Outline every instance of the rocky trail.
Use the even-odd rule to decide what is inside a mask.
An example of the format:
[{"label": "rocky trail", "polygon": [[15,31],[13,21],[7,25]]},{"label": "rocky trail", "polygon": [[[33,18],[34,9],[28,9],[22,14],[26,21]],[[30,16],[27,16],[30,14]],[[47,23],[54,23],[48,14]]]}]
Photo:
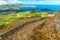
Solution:
[{"label": "rocky trail", "polygon": [[[42,24],[45,23],[49,20],[49,18],[40,18],[41,17],[27,18],[27,19],[22,19],[15,22],[14,22],[6,26],[6,28],[4,28],[2,30],[0,30],[1,33],[0,33],[0,38],[1,40],[25,40],[28,39],[27,37],[28,37],[28,35],[31,35],[32,33],[31,33],[34,28]],[[26,38],[24,39],[24,36],[26,35]],[[15,38],[16,35],[16,38]],[[22,34],[20,35],[20,34]],[[24,35],[24,34],[26,34]],[[27,32],[27,33],[26,33]],[[19,36],[18,35],[19,35]],[[19,38],[18,37],[19,37]],[[21,39],[20,38],[21,38]]]},{"label": "rocky trail", "polygon": [[60,10],[57,14],[48,21],[47,21],[46,25],[45,23],[43,27],[41,26],[36,27],[33,31],[33,35],[30,37],[34,37],[31,39],[33,40],[33,38],[36,40],[60,40]]}]

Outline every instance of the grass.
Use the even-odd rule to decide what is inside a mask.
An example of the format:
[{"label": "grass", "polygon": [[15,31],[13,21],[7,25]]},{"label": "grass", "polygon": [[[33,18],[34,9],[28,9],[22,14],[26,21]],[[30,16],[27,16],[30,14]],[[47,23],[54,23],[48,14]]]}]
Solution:
[{"label": "grass", "polygon": [[48,12],[39,12],[35,11],[37,12],[25,11],[27,12],[18,12],[20,13],[12,12],[5,14],[7,15],[3,14],[0,14],[0,29],[1,29],[6,25],[16,20],[23,18],[34,17],[34,16],[45,17],[50,17],[54,16],[55,13],[49,14],[46,13]]}]

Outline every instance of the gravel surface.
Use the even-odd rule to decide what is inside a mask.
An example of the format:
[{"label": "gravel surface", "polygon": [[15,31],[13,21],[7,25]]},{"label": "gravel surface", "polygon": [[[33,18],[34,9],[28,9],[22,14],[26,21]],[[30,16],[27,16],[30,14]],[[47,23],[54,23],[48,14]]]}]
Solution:
[{"label": "gravel surface", "polygon": [[[32,40],[56,40],[60,40],[60,12],[53,17],[43,26],[36,27],[33,31],[33,35],[31,36],[32,38]],[[33,38],[34,38],[35,39],[33,39]]]},{"label": "gravel surface", "polygon": [[[31,40],[29,38],[33,33],[32,31],[34,28],[48,21],[47,20],[49,20],[49,18],[45,18],[45,19],[42,18],[42,20],[40,20],[40,18],[34,19],[34,20],[39,20],[39,21],[37,21],[30,24],[29,22],[28,24],[21,29],[22,29],[17,31],[18,31],[13,34],[11,36],[8,36],[7,38],[5,37],[5,38],[3,38],[3,40]],[[8,35],[9,35],[9,34]]]}]

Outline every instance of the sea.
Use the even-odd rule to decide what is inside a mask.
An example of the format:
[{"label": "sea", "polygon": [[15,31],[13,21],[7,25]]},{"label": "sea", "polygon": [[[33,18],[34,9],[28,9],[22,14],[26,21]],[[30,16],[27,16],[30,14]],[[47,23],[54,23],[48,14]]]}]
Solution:
[{"label": "sea", "polygon": [[[21,11],[30,11],[34,10],[41,11],[42,9],[46,11],[47,10],[51,10],[57,12],[59,9],[60,11],[60,5],[47,5],[43,4],[45,5],[39,4],[31,4],[27,5],[26,3],[26,5],[22,4],[17,4],[19,5],[10,5],[11,7],[15,7],[13,6],[18,7],[20,7],[16,10]],[[13,11],[13,8],[9,8],[9,6],[5,6],[9,9],[4,10],[0,10],[0,12],[2,12]],[[1,5],[0,9],[2,7]],[[4,5],[3,7],[5,7]],[[14,8],[14,10],[15,10],[15,9]]]},{"label": "sea", "polygon": [[29,5],[22,7],[18,9],[22,11],[31,10],[35,10],[40,11],[42,9],[47,9],[52,10],[56,12],[59,10],[60,10],[60,5],[45,5],[35,4],[37,5],[34,5],[30,6],[32,5],[28,6]]}]

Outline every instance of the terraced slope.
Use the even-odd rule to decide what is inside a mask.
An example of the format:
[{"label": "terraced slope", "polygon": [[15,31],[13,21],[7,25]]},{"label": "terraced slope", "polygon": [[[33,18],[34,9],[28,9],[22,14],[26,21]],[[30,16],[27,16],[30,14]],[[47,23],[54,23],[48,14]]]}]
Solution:
[{"label": "terraced slope", "polygon": [[35,20],[33,21],[41,19],[40,17],[32,17],[34,18],[30,18],[20,19],[7,25],[7,26],[2,29],[0,29],[0,34],[6,31],[10,30],[10,29],[23,24],[27,22],[31,21]]},{"label": "terraced slope", "polygon": [[[43,23],[48,22],[46,21],[50,19],[49,18],[45,18],[35,17],[34,18],[30,18],[18,20],[17,22],[13,22],[13,23],[8,25],[7,28],[1,29],[4,31],[0,31],[1,32],[0,36],[2,39],[0,40],[14,40],[12,39],[17,40],[25,40],[23,35],[25,34],[22,34],[27,32],[26,36],[27,35],[31,32],[32,32],[32,28],[33,29],[39,25],[41,25]],[[14,38],[15,36],[15,34],[17,38],[16,39]],[[18,37],[20,38],[22,39],[18,39]],[[13,37],[13,38],[10,37],[14,36]],[[19,34],[20,36],[18,36]],[[9,30],[8,31],[8,29],[9,29]],[[29,33],[28,34],[28,32],[29,32]],[[21,34],[22,35],[20,35],[20,34]]]}]

